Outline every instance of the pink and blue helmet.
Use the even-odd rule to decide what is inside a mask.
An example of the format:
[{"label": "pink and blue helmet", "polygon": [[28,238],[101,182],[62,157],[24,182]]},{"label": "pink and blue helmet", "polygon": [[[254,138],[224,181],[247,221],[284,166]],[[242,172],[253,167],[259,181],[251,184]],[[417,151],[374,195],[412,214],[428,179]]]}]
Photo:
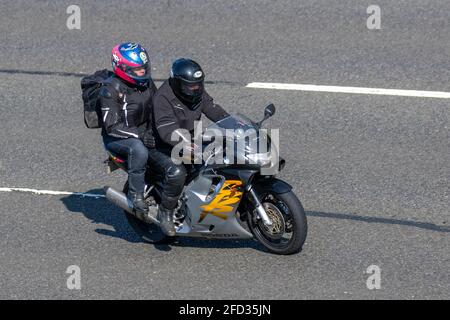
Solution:
[{"label": "pink and blue helmet", "polygon": [[148,86],[151,74],[151,67],[147,50],[137,43],[126,42],[115,46],[112,50],[111,63],[112,61],[112,68],[115,75],[132,84],[143,86]]}]

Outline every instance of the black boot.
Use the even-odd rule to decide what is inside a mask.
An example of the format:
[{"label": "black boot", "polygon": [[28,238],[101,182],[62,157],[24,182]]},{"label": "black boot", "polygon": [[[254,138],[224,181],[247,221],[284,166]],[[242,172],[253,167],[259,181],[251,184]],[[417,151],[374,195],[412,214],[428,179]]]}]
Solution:
[{"label": "black boot", "polygon": [[165,208],[161,205],[159,205],[158,212],[158,219],[160,223],[160,226],[163,232],[168,236],[175,236],[175,233],[176,235],[173,219],[174,221],[174,210],[167,209]]},{"label": "black boot", "polygon": [[147,205],[144,200],[144,195],[143,193],[139,193],[129,192],[127,197],[129,201],[131,201],[132,204],[134,209],[138,212],[142,213],[147,214],[149,210]]}]

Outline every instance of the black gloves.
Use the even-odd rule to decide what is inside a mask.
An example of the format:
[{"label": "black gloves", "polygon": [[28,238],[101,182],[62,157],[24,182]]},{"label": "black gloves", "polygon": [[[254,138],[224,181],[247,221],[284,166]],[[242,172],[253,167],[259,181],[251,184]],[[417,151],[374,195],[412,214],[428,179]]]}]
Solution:
[{"label": "black gloves", "polygon": [[145,147],[149,148],[147,149],[151,149],[155,148],[155,139],[153,136],[152,132],[148,130],[146,130],[142,135],[141,139]]}]

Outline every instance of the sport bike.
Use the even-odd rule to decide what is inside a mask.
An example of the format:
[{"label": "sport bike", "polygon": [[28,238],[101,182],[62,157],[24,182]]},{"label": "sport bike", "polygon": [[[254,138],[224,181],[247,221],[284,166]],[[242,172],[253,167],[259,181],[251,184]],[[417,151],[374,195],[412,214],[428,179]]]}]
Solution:
[{"label": "sport bike", "polygon": [[[284,255],[300,252],[307,236],[307,219],[301,203],[288,183],[264,172],[263,168],[269,169],[275,165],[279,171],[285,167],[285,160],[280,157],[272,143],[269,149],[262,153],[255,142],[265,139],[270,142],[271,137],[266,130],[260,130],[263,122],[275,113],[275,106],[271,104],[265,108],[264,117],[261,121],[255,122],[240,114],[232,115],[209,126],[204,132],[223,132],[223,143],[232,148],[212,147],[211,155],[199,164],[186,165],[187,176],[184,188],[174,215],[176,237],[168,237],[161,230],[156,216],[161,197],[162,177],[153,172],[149,164],[146,170],[145,202],[149,205],[149,214],[134,211],[131,201],[127,201],[128,181],[121,192],[105,185],[106,198],[124,210],[127,220],[142,240],[152,243],[170,243],[178,237],[196,237],[208,239],[255,239],[271,252]],[[127,165],[126,161],[118,155],[108,151],[108,157],[106,161],[109,171],[121,169],[126,171]],[[256,134],[242,143],[239,133],[243,133],[252,128]],[[221,163],[213,161],[220,151],[223,157]],[[231,137],[225,133],[230,130],[236,134]],[[201,146],[208,148],[208,142]],[[204,140],[212,139],[208,136]]]}]

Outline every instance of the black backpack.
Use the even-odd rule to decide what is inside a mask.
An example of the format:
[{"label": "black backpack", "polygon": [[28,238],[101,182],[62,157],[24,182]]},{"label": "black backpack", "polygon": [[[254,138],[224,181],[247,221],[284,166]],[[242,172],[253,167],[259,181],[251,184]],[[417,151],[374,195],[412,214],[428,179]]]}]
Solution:
[{"label": "black backpack", "polygon": [[101,110],[98,97],[101,87],[112,80],[114,73],[106,69],[105,69],[94,72],[94,74],[81,78],[81,84],[82,96],[84,107],[84,121],[87,128],[95,129],[96,128],[101,128],[103,123],[101,114]]}]

